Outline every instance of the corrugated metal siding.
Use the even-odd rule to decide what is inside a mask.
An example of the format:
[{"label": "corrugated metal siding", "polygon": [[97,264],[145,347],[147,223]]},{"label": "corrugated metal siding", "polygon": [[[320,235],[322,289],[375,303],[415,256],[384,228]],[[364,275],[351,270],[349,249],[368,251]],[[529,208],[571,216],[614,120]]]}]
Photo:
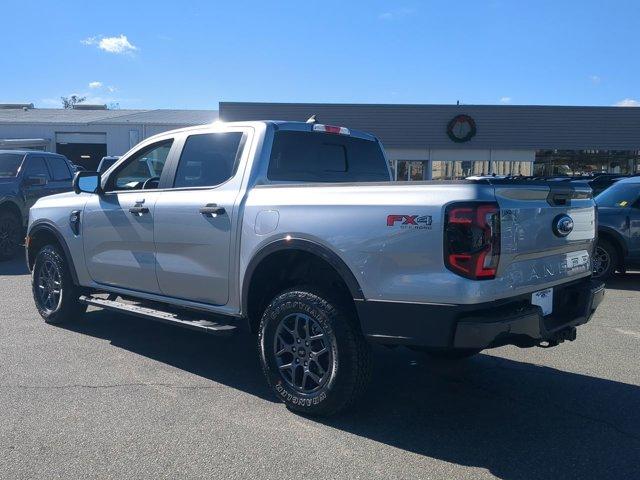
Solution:
[{"label": "corrugated metal siding", "polygon": [[178,125],[185,126],[211,123],[217,119],[219,113],[215,110],[179,110],[167,109],[145,110],[128,110],[122,109],[110,110],[41,109],[0,109],[0,124],[72,124],[76,125],[101,124],[126,124],[130,123],[162,125]]},{"label": "corrugated metal siding", "polygon": [[[341,125],[373,133],[381,139],[385,146],[392,148],[478,148],[507,149],[571,149],[640,150],[640,108],[622,107],[509,106],[456,105],[388,105],[247,103],[221,102],[219,106],[220,118],[226,121],[271,119],[303,121],[315,113],[321,123]],[[446,133],[446,125],[457,114],[467,114],[474,118],[477,126],[477,135],[470,141],[463,144],[456,144],[449,139]]]}]

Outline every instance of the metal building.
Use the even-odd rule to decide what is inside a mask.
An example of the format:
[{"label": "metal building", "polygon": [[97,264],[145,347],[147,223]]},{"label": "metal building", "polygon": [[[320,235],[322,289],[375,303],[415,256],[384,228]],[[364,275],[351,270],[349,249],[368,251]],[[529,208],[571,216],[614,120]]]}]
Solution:
[{"label": "metal building", "polygon": [[397,180],[447,179],[462,178],[475,174],[554,175],[605,172],[626,174],[640,172],[640,108],[622,107],[512,106],[472,105],[394,105],[338,104],[241,103],[221,102],[219,106],[220,118],[225,121],[266,119],[305,120],[315,113],[319,122],[350,127],[374,133],[382,140]]},{"label": "metal building", "polygon": [[143,139],[161,132],[192,125],[206,124],[216,120],[218,116],[216,110],[109,110],[103,105],[79,105],[73,109],[46,109],[34,108],[33,104],[0,104],[0,149],[35,149],[55,152],[63,154],[75,164],[90,169],[96,169],[101,158],[106,155],[121,155]]}]

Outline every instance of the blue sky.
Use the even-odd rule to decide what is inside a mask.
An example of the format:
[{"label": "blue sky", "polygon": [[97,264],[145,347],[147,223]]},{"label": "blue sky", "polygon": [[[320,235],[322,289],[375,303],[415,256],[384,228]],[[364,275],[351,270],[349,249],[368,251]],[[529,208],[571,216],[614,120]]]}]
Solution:
[{"label": "blue sky", "polygon": [[275,1],[178,1],[40,2],[4,0],[0,43],[3,47],[3,72],[0,76],[0,102],[33,102],[40,107],[60,106],[59,96],[76,93],[88,96],[90,102],[117,102],[121,108],[191,108],[216,109],[218,101],[328,102],[367,103],[451,103],[482,104],[639,105],[640,99],[640,1],[536,1],[480,0],[460,1]]}]

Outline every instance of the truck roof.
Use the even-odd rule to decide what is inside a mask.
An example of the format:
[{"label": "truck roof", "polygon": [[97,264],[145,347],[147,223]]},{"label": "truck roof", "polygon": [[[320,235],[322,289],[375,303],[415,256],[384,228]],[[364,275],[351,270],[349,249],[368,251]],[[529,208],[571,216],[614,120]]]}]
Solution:
[{"label": "truck roof", "polygon": [[21,150],[13,149],[3,149],[5,150],[0,150],[0,154],[7,154],[5,153],[24,155],[34,153],[41,155],[52,156],[64,156],[62,155],[57,153],[38,150],[27,150],[19,149]]},{"label": "truck roof", "polygon": [[217,121],[210,124],[206,124],[195,126],[191,126],[160,133],[149,138],[161,137],[173,132],[184,132],[195,131],[215,125],[242,126],[249,126],[258,124],[269,125],[278,130],[307,131],[312,132],[315,125],[323,125],[329,127],[339,127],[346,128],[349,136],[377,142],[377,137],[372,134],[363,131],[351,129],[347,126],[339,125],[341,126],[325,124],[318,122],[314,124],[298,121],[274,120],[252,120],[250,121],[235,121],[231,122]]}]

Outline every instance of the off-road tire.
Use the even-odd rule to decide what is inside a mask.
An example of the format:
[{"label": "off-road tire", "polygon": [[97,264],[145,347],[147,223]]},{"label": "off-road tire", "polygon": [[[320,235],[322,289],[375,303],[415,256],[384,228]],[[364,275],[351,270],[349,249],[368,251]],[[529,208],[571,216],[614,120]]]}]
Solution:
[{"label": "off-road tire", "polygon": [[[67,261],[55,245],[46,245],[39,250],[35,259],[32,275],[32,292],[35,304],[41,317],[49,324],[58,324],[78,320],[86,310],[87,306],[79,301],[81,291],[73,282]],[[45,299],[43,292],[46,288],[43,283],[49,286],[56,286],[60,289],[58,295],[52,297],[47,294]],[[43,280],[46,275],[47,279]]]},{"label": "off-road tire", "polygon": [[21,243],[23,239],[23,227],[20,218],[15,214],[10,211],[2,211],[0,214],[0,261],[8,260],[16,256],[20,250]]},{"label": "off-road tire", "polygon": [[[259,343],[262,368],[268,382],[275,394],[289,409],[306,415],[321,416],[328,416],[336,414],[353,406],[363,394],[370,380],[372,368],[371,350],[360,330],[351,308],[311,287],[296,287],[278,294],[267,307],[262,317],[259,332]],[[325,345],[329,350],[331,362],[324,375],[318,376],[325,384],[318,383],[316,391],[308,392],[297,389],[280,369],[284,356],[276,356],[276,343],[281,341],[282,327],[289,318],[309,318],[305,325],[312,325],[315,333],[322,332],[323,338],[321,345]],[[294,371],[299,373],[303,358]],[[309,351],[307,355],[312,356],[314,351]],[[316,357],[316,362],[320,362],[320,357]],[[313,368],[310,361],[308,369]],[[307,331],[307,339],[311,337]],[[301,345],[305,345],[304,338]],[[289,377],[293,376],[289,370]]]}]

